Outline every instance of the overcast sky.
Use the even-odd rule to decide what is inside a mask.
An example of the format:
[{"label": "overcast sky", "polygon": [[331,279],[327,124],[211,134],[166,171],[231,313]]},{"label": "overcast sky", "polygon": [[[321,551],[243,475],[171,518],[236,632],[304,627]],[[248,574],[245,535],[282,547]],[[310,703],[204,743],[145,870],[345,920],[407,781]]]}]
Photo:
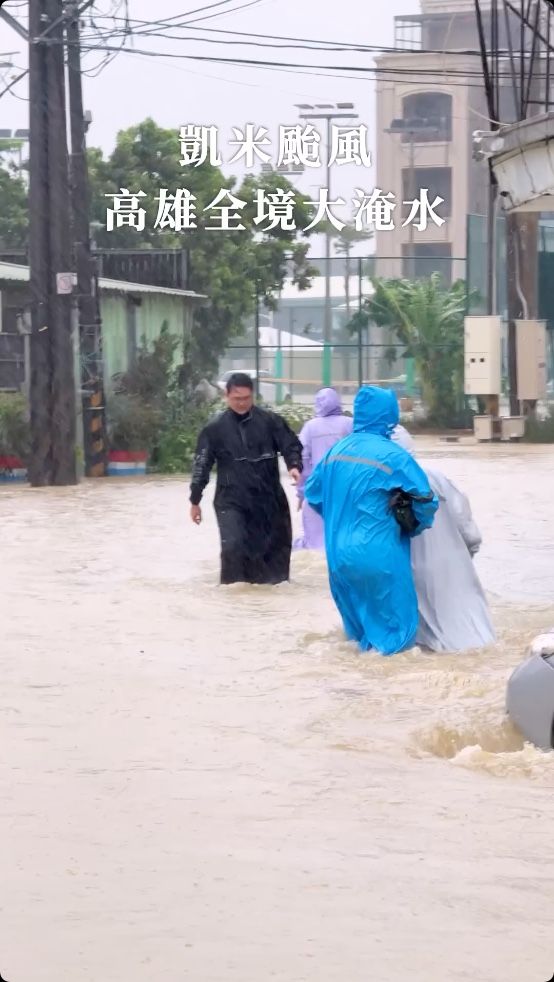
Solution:
[{"label": "overcast sky", "polygon": [[[369,69],[375,62],[371,52],[334,52],[245,45],[229,33],[213,33],[214,29],[277,35],[335,43],[392,46],[395,15],[419,12],[419,0],[346,0],[322,5],[321,0],[257,0],[241,11],[223,13],[250,0],[234,0],[190,16],[206,18],[180,32],[181,41],[137,36],[126,43],[129,50],[160,52],[158,57],[122,52],[97,74],[84,77],[85,107],[92,112],[94,121],[89,133],[89,144],[100,146],[108,153],[113,147],[118,131],[152,116],[161,126],[177,128],[187,122],[218,126],[224,173],[244,174],[244,168],[226,164],[235,149],[229,146],[232,126],[242,127],[249,122],[267,127],[276,146],[278,125],[293,125],[298,121],[296,103],[354,102],[360,121],[369,127],[370,150],[374,149],[375,85],[372,73],[340,71],[341,66]],[[128,0],[129,17],[145,21],[185,15],[216,0]],[[1,98],[0,128],[15,128],[28,126],[27,80]],[[350,203],[355,186],[370,191],[374,185],[374,171],[350,166],[333,167],[332,182],[333,197],[340,193]],[[233,66],[186,60],[180,56],[191,54],[288,62],[326,68],[278,69]],[[27,62],[25,44],[6,24],[0,22],[0,52],[15,52],[9,57],[15,67],[1,70],[5,85]],[[312,168],[294,182],[303,191],[317,198],[317,188],[326,186],[324,170]],[[124,2],[97,0],[97,23],[105,30],[114,25],[105,15],[125,12]],[[84,58],[84,68],[92,74],[106,56],[102,51],[89,51]],[[4,9],[24,19],[26,4],[18,0],[6,0]],[[324,77],[331,65],[338,69],[334,74],[341,77]],[[87,25],[85,37],[90,39],[95,32]],[[230,44],[214,43],[214,39],[234,42]]]}]

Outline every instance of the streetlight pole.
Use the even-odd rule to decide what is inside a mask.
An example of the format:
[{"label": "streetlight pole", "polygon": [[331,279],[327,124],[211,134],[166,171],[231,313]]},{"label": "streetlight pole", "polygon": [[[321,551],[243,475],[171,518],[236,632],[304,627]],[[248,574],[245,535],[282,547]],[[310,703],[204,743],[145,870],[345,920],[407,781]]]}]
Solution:
[{"label": "streetlight pole", "polygon": [[[277,329],[277,348],[274,359],[274,376],[277,381],[276,388],[276,404],[281,405],[283,398],[283,359],[281,329],[281,318],[279,315],[279,321]],[[287,165],[285,164],[280,165],[276,168],[275,173],[287,177],[300,175],[304,173],[304,165],[300,163]],[[268,163],[264,163],[261,168],[263,173],[269,174],[274,172],[272,165]],[[280,290],[279,301],[280,308],[281,292]]]},{"label": "streetlight pole", "polygon": [[[410,198],[413,202],[416,196],[415,177],[415,138],[414,131],[410,129],[409,136],[409,176]],[[415,280],[414,231],[414,224],[410,221],[409,228],[408,250],[409,248],[408,279]]]},{"label": "streetlight pole", "polygon": [[[309,105],[305,104],[297,105],[297,108],[304,110],[300,115],[301,119],[311,120],[322,119],[326,121],[327,154],[326,177],[328,195],[330,201],[331,173],[330,155],[331,145],[331,127],[334,120],[339,119],[358,119],[358,114],[353,111],[355,106],[351,103],[338,103],[334,105]],[[328,225],[325,234],[325,299],[324,322],[324,338],[322,384],[326,387],[330,386],[332,381],[331,360],[332,322],[331,287],[331,235]],[[324,112],[318,112],[314,110],[328,110]]]},{"label": "streetlight pole", "polygon": [[[332,334],[332,325],[330,267],[331,261],[331,238],[329,226],[327,224],[325,238],[325,305],[324,328],[324,340],[327,350],[331,342]],[[331,174],[330,157],[331,135],[331,119],[333,118],[328,116],[326,120],[327,139],[326,142],[327,153],[326,182],[329,200],[331,200]]]},{"label": "streetlight pole", "polygon": [[[418,136],[435,135],[439,132],[439,127],[424,119],[413,121],[398,118],[393,120],[385,132],[394,135],[404,135],[408,137],[409,149],[408,183],[410,191],[411,200],[415,200],[417,193],[417,189],[415,185],[415,147]],[[415,280],[415,259],[414,226],[410,222],[408,236],[408,279]]]}]

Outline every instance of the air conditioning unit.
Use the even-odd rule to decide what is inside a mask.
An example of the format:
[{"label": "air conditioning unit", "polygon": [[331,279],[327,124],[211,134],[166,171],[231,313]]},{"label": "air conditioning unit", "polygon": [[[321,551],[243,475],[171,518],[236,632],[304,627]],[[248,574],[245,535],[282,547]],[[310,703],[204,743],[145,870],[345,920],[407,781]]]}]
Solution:
[{"label": "air conditioning unit", "polygon": [[497,316],[469,316],[464,320],[465,393],[469,396],[501,396],[501,318]]}]

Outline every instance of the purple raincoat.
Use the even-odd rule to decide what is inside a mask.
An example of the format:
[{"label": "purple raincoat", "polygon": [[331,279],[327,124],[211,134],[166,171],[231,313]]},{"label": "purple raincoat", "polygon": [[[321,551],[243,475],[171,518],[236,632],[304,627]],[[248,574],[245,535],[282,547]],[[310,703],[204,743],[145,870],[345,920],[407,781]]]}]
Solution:
[{"label": "purple raincoat", "polygon": [[293,544],[293,549],[325,550],[323,520],[309,505],[304,499],[303,489],[306,481],[325,454],[340,440],[352,432],[353,419],[343,415],[340,397],[333,388],[323,388],[315,396],[315,418],[304,425],[299,437],[303,447],[303,470],[301,482],[298,489],[298,497],[302,504],[302,515],[303,533]]}]

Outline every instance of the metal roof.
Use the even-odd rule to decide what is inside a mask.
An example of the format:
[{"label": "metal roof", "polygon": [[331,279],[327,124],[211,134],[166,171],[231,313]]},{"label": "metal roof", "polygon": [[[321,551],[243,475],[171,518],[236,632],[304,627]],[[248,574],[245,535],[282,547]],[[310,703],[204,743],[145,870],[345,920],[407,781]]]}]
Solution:
[{"label": "metal roof", "polygon": [[[203,300],[207,299],[206,295],[199,294],[193,291],[158,286],[103,278],[99,278],[99,286],[101,291],[105,292],[134,294],[139,293],[159,294],[185,298],[193,300]],[[30,278],[29,266],[0,262],[0,281],[15,282],[29,282]]]}]

